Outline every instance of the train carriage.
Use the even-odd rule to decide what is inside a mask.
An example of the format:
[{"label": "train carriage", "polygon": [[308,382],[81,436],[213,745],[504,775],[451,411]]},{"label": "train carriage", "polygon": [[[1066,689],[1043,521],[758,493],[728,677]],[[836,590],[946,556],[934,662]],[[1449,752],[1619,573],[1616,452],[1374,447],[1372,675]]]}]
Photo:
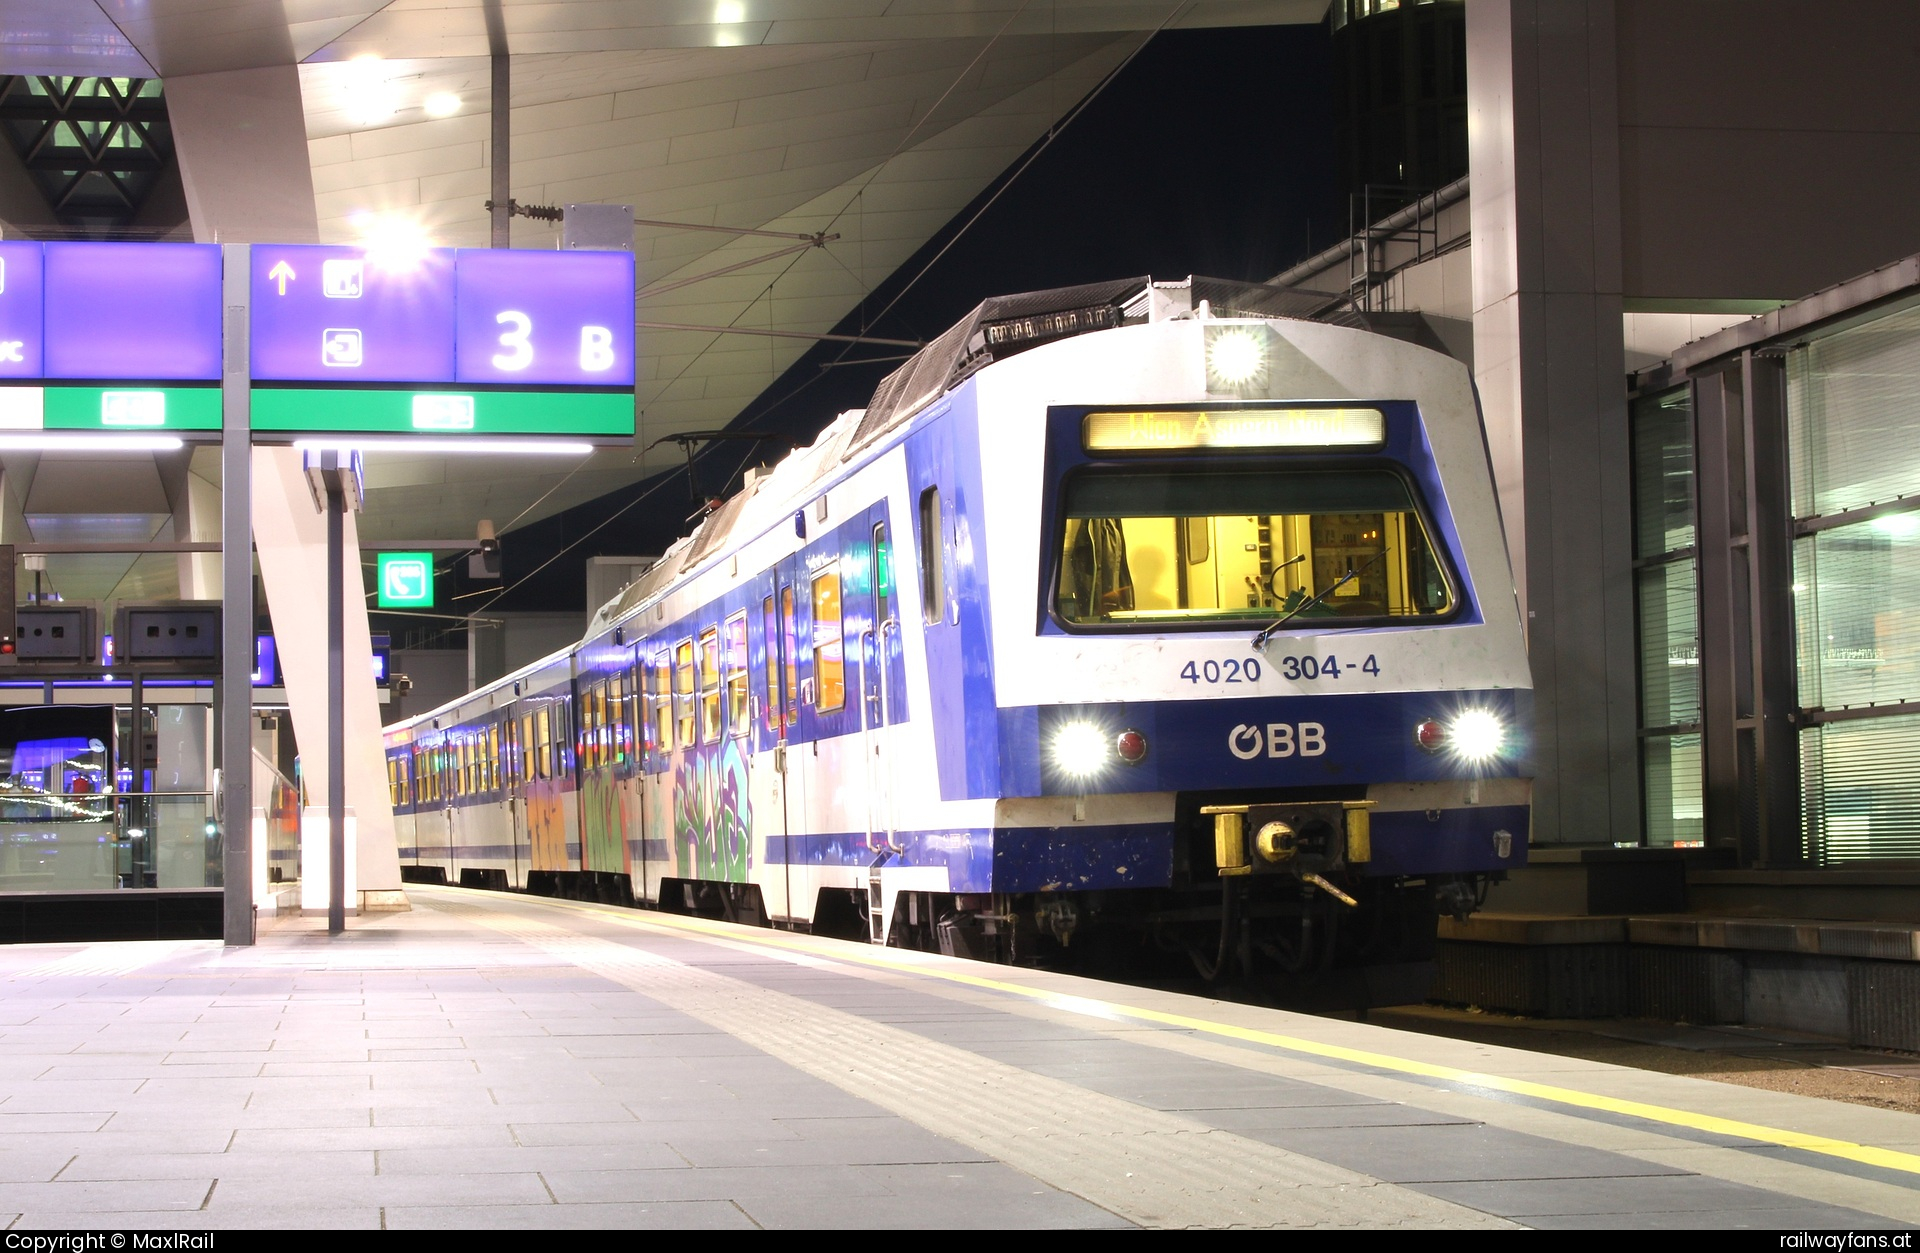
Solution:
[{"label": "train carriage", "polygon": [[[597,616],[581,644],[388,733],[396,781],[406,860],[518,886],[787,925],[1005,960],[1057,960],[1092,950],[1189,963],[1209,977],[1369,989],[1373,1000],[1413,995],[1432,953],[1435,916],[1472,910],[1490,878],[1524,862],[1530,819],[1525,754],[1531,680],[1477,408],[1465,368],[1423,348],[1353,328],[1239,314],[1230,287],[1133,281],[991,300],[888,377],[874,397],[727,501]],[[467,810],[471,839],[440,836],[436,804],[458,830]]]}]

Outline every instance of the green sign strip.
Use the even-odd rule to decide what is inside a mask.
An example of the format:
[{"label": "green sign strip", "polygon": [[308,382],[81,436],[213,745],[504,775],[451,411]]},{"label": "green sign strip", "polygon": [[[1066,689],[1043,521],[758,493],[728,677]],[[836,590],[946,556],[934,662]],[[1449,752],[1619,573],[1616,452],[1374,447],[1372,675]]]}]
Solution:
[{"label": "green sign strip", "polygon": [[251,426],[253,431],[319,435],[357,433],[435,436],[513,436],[631,438],[635,432],[635,402],[632,393],[437,391],[284,388],[254,388],[251,393]]},{"label": "green sign strip", "polygon": [[97,431],[123,433],[183,431],[219,431],[222,426],[222,393],[219,387],[144,387],[136,384],[117,387],[83,386],[46,386],[43,401],[43,429],[50,431]]},{"label": "green sign strip", "polygon": [[434,567],[432,554],[427,552],[382,552],[377,554],[376,563],[378,608],[430,608],[434,602]]}]

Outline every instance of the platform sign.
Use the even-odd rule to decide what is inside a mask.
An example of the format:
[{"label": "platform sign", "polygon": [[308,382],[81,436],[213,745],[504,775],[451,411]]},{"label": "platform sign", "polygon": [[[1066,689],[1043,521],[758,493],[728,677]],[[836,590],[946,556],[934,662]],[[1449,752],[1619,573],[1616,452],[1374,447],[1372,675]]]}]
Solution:
[{"label": "platform sign", "polygon": [[221,252],[215,245],[59,242],[43,244],[43,378],[97,381],[115,380],[220,382],[222,358]]},{"label": "platform sign", "polygon": [[430,608],[434,602],[434,575],[432,554],[425,552],[377,553],[376,568],[378,608]]},{"label": "platform sign", "polygon": [[253,246],[250,264],[252,427],[257,432],[296,434],[540,435],[629,440],[634,432],[633,260],[630,253],[437,249],[396,257],[345,247]]},{"label": "platform sign", "polygon": [[221,255],[218,247],[170,244],[0,242],[0,431],[131,432],[218,431],[221,425]]},{"label": "platform sign", "polygon": [[0,242],[0,379],[37,379],[43,376],[44,330],[43,274],[44,253],[42,244],[30,242]]}]

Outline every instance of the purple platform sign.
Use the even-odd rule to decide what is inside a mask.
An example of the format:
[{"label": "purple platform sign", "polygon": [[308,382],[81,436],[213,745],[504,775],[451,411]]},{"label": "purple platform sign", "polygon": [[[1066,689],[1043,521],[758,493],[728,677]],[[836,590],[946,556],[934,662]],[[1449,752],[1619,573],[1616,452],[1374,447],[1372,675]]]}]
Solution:
[{"label": "purple platform sign", "polygon": [[251,251],[251,375],[254,380],[311,382],[329,384],[451,382],[454,378],[454,251],[446,248],[403,255],[385,255],[351,247],[255,244]]},{"label": "purple platform sign", "polygon": [[0,243],[0,378],[38,378],[41,374],[44,344],[42,298],[43,276],[43,254],[41,244],[33,242]]},{"label": "purple platform sign", "polygon": [[634,260],[628,251],[530,251],[463,249],[457,253],[457,381],[462,383],[537,386],[555,385],[629,387],[634,385]]},{"label": "purple platform sign", "polygon": [[221,373],[221,251],[213,245],[75,242],[44,244],[44,377],[52,379],[219,380]]}]

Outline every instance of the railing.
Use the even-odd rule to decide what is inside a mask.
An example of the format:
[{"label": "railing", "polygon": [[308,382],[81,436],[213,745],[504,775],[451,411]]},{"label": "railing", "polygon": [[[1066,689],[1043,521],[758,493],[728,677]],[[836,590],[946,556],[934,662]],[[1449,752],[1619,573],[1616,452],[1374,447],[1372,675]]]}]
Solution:
[{"label": "railing", "polygon": [[135,793],[55,793],[33,790],[0,791],[0,891],[219,887],[221,883],[221,840],[209,792]]}]

